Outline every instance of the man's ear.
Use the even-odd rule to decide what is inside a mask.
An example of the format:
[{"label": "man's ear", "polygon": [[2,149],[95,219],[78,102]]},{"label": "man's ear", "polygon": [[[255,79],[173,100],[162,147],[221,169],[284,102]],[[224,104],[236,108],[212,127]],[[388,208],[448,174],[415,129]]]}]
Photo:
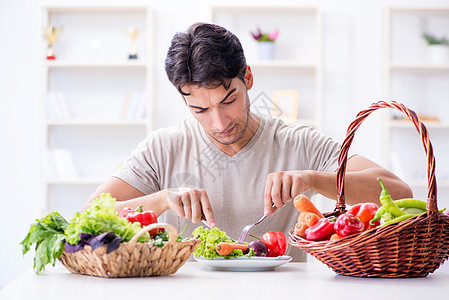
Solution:
[{"label": "man's ear", "polygon": [[252,88],[253,84],[253,75],[250,66],[247,66],[245,75],[244,80],[245,78],[245,83],[248,91],[249,90]]}]

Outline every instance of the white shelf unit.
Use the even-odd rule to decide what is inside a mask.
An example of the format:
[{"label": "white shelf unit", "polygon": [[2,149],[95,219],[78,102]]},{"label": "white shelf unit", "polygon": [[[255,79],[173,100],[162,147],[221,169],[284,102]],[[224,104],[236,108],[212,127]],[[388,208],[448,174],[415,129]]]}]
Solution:
[{"label": "white shelf unit", "polygon": [[[300,123],[310,125],[316,128],[321,128],[322,93],[322,23],[320,10],[316,7],[286,6],[217,5],[212,7],[211,16],[212,22],[227,28],[238,37],[244,49],[248,64],[251,68],[254,75],[254,86],[249,92],[252,111],[259,115],[272,116],[291,116],[296,115],[296,119],[286,121],[290,123]],[[258,27],[264,32],[279,30],[279,35],[275,42],[275,57],[270,60],[261,60],[258,55],[258,42],[251,36],[250,32],[255,32]],[[298,103],[296,111],[288,97],[284,98],[285,104],[273,102],[273,95],[275,91],[286,91],[294,91],[298,96]]]},{"label": "white shelf unit", "polygon": [[[154,18],[152,9],[146,5],[117,5],[113,6],[48,4],[41,7],[41,46],[39,58],[41,62],[40,81],[39,139],[40,161],[40,185],[39,205],[41,216],[55,210],[69,219],[80,209],[90,195],[101,182],[116,169],[146,135],[153,130],[153,64]],[[60,36],[54,47],[56,60],[46,60],[47,41],[43,38],[43,30],[47,25],[60,27]],[[138,59],[130,60],[128,56],[131,40],[127,34],[128,27],[135,27],[139,32],[136,39]]]},{"label": "white shelf unit", "polygon": [[[383,98],[403,103],[418,114],[422,119],[428,130],[430,139],[433,145],[436,162],[437,196],[440,209],[449,206],[447,196],[449,192],[449,132],[449,54],[446,60],[435,62],[430,59],[428,46],[421,36],[423,32],[449,36],[449,7],[436,7],[408,8],[389,8],[384,11],[383,18]],[[427,199],[427,165],[426,158],[420,137],[414,126],[410,121],[401,119],[404,115],[397,111],[387,110],[384,114],[384,135],[382,156],[385,164],[410,185],[414,192],[414,197],[423,200]]]}]

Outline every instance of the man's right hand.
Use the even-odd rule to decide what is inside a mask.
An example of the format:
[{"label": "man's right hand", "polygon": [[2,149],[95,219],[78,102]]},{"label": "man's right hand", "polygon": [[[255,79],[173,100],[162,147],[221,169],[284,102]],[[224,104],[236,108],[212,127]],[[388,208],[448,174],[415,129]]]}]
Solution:
[{"label": "man's right hand", "polygon": [[206,220],[210,227],[215,227],[215,220],[211,205],[207,194],[205,190],[186,187],[179,187],[181,188],[166,189],[165,203],[166,209],[170,209],[176,212],[178,216],[193,220],[192,223],[197,223],[204,219]]},{"label": "man's right hand", "polygon": [[185,187],[161,190],[152,194],[146,195],[124,181],[115,177],[108,177],[96,190],[85,204],[83,209],[89,207],[92,201],[98,197],[101,193],[106,192],[111,193],[112,197],[117,198],[116,208],[119,213],[125,207],[137,207],[142,204],[144,210],[153,210],[158,217],[169,208],[176,212],[178,216],[191,219],[193,223],[197,223],[204,219],[206,220],[210,227],[215,227],[215,220],[209,199],[205,190]]}]

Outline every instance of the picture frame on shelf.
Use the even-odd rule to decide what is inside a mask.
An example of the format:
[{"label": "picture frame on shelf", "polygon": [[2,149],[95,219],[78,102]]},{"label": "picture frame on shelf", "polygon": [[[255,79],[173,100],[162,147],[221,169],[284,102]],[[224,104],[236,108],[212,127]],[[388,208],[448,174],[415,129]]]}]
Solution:
[{"label": "picture frame on shelf", "polygon": [[277,117],[281,119],[285,122],[289,123],[297,121],[298,116],[298,112],[299,94],[297,90],[277,90],[273,92],[273,102],[272,117]]}]

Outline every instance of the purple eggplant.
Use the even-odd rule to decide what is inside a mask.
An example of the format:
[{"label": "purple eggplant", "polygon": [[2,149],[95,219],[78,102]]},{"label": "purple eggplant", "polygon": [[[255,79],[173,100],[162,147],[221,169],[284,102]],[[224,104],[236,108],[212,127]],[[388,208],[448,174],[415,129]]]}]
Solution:
[{"label": "purple eggplant", "polygon": [[255,241],[249,242],[248,249],[250,248],[254,249],[256,257],[257,256],[259,256],[266,257],[268,253],[268,249],[265,243],[259,240]]}]

